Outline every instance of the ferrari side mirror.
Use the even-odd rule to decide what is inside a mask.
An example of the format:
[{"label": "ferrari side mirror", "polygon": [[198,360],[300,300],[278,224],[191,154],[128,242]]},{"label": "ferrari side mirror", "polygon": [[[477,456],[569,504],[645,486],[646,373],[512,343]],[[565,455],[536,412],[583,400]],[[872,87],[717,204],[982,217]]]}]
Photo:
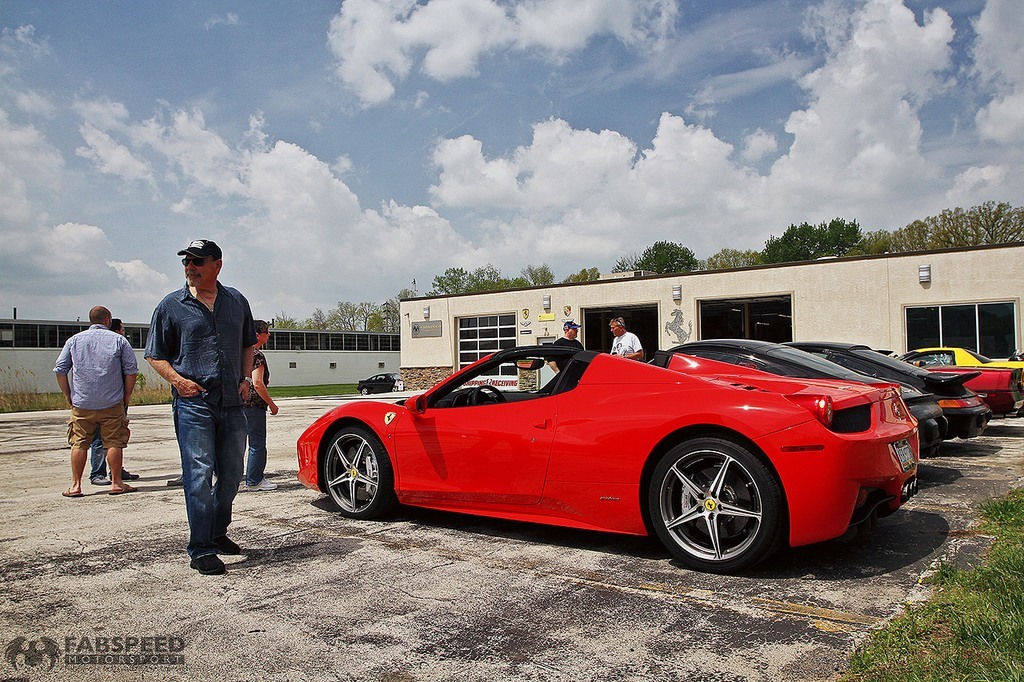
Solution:
[{"label": "ferrari side mirror", "polygon": [[417,414],[422,414],[426,411],[427,405],[425,395],[421,394],[410,398],[409,403],[412,411]]}]

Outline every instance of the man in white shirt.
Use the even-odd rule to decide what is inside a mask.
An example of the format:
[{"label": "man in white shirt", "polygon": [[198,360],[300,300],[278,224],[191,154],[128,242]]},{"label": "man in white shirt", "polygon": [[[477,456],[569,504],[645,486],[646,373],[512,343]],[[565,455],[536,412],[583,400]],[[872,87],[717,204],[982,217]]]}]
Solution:
[{"label": "man in white shirt", "polygon": [[610,321],[610,328],[614,337],[611,350],[611,354],[616,355],[635,360],[643,361],[644,357],[644,352],[639,339],[636,335],[626,330],[623,317],[616,317]]}]

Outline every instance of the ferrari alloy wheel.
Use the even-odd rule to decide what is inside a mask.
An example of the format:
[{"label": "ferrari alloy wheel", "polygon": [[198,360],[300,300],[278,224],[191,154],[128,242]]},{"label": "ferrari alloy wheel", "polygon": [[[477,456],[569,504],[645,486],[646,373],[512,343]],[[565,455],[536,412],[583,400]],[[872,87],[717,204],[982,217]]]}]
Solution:
[{"label": "ferrari alloy wheel", "polygon": [[323,470],[327,490],[343,515],[350,518],[367,519],[382,515],[392,507],[395,501],[393,469],[387,452],[377,437],[368,430],[360,427],[348,427],[335,434],[329,444],[325,454]]},{"label": "ferrari alloy wheel", "polygon": [[655,531],[668,550],[682,563],[701,571],[722,572],[737,570],[754,564],[768,557],[778,546],[783,525],[781,517],[782,497],[778,483],[760,459],[742,444],[720,437],[700,437],[678,445],[665,454],[655,468],[648,490],[648,508]]}]

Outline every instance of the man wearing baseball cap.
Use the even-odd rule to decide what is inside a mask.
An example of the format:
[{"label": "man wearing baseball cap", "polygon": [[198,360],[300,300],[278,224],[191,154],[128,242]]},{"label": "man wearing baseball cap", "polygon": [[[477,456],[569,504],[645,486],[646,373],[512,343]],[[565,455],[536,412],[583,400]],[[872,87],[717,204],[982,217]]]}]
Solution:
[{"label": "man wearing baseball cap", "polygon": [[[564,336],[554,341],[552,345],[573,347],[579,350],[584,350],[584,346],[577,338],[580,326],[570,319],[565,321],[563,325]],[[559,359],[554,361],[559,372],[568,361],[568,358],[564,359]]]},{"label": "man wearing baseball cap", "polygon": [[233,502],[241,480],[247,433],[243,405],[252,387],[253,354],[257,339],[249,303],[240,292],[217,282],[222,266],[222,251],[215,242],[199,238],[177,253],[182,259],[186,283],[183,288],[167,295],[154,310],[145,352],[146,360],[172,387],[174,423],[181,457],[183,484],[190,536],[187,548],[191,567],[205,575],[225,573],[225,565],[216,554],[240,554],[240,547],[227,537]]}]

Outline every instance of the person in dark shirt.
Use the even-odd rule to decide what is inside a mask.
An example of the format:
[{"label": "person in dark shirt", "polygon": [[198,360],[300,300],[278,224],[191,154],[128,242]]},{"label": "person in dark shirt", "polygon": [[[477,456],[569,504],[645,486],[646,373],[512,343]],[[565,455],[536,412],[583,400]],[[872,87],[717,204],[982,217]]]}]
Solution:
[{"label": "person in dark shirt", "polygon": [[254,349],[257,339],[249,303],[240,292],[217,282],[223,265],[221,248],[211,240],[198,239],[179,252],[185,269],[186,286],[169,294],[155,307],[145,351],[146,360],[172,386],[172,409],[181,458],[183,483],[190,536],[187,548],[191,567],[205,575],[225,573],[225,565],[216,554],[240,554],[241,548],[227,536],[234,500],[242,477],[247,427],[242,407],[251,390]]},{"label": "person in dark shirt", "polygon": [[[584,350],[584,346],[577,338],[579,332],[580,326],[572,320],[566,320],[563,325],[564,336],[553,342],[553,345],[573,347],[579,350]],[[568,362],[570,358],[560,359],[554,361],[557,370],[561,371]]]}]

